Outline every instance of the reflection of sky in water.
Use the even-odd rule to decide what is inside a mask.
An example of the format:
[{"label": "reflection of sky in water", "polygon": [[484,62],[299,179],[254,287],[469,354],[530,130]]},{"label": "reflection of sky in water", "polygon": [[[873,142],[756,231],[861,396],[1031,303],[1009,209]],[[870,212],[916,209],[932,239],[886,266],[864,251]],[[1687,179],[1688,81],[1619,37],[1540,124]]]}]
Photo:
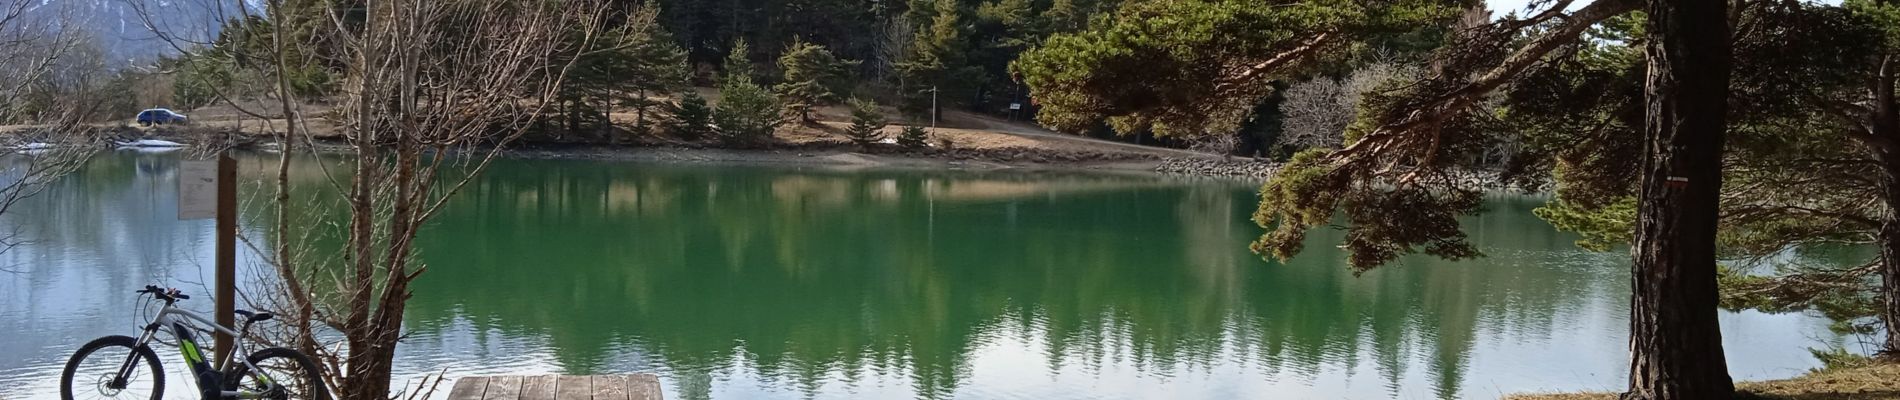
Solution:
[{"label": "reflection of sky in water", "polygon": [[[1307,254],[1288,265],[1262,263],[1243,249],[1259,230],[1245,219],[1253,200],[1249,188],[1168,180],[1004,173],[859,172],[538,161],[505,163],[436,222],[421,245],[434,267],[418,284],[397,368],[405,380],[446,369],[451,375],[658,372],[669,398],[1377,398],[1495,397],[1505,392],[1618,389],[1623,385],[1627,256],[1579,252],[1527,212],[1535,200],[1499,198],[1488,216],[1467,220],[1467,229],[1491,257],[1461,264],[1419,257],[1354,278],[1338,262],[1337,233],[1317,232]],[[135,334],[130,291],[156,281],[208,293],[211,221],[174,221],[172,156],[109,156],[3,219],[37,242],[1,255],[0,328],[12,333],[1,344],[0,398],[54,398],[58,370],[77,345],[103,334]],[[1840,342],[1817,317],[1746,312],[1723,315],[1731,370],[1740,380],[1794,376],[1816,364],[1805,348]],[[187,385],[175,350],[159,349],[177,397]],[[272,160],[246,158],[243,165],[260,169]],[[264,218],[246,209],[248,231]],[[242,266],[253,279],[262,267]]]},{"label": "reflection of sky in water", "polygon": [[[1377,363],[1333,360],[1316,371],[1280,371],[1231,344],[1219,347],[1220,357],[1205,363],[1185,362],[1169,365],[1139,365],[1124,347],[1094,359],[1069,353],[1053,356],[1043,333],[1008,320],[982,336],[971,353],[964,386],[946,394],[951,398],[1085,399],[1127,398],[1132,399],[1180,398],[1209,399],[1276,397],[1293,398],[1363,398],[1372,394],[1397,398],[1439,398],[1438,381],[1426,357],[1406,357],[1396,386]],[[1494,398],[1506,393],[1588,390],[1613,391],[1621,389],[1626,360],[1603,354],[1604,344],[1623,340],[1622,334],[1587,330],[1607,324],[1624,325],[1623,317],[1581,321],[1578,328],[1545,333],[1536,337],[1479,336],[1459,398]],[[865,367],[855,371],[827,370],[817,378],[763,374],[735,343],[736,362],[706,371],[676,371],[642,354],[636,344],[604,352],[605,371],[644,371],[660,373],[669,398],[913,398],[920,390],[915,378],[902,368]],[[544,338],[527,338],[470,329],[464,324],[452,322],[451,334],[410,341],[401,366],[412,379],[428,368],[448,368],[452,375],[519,374],[562,374]],[[1818,335],[1828,335],[1819,322],[1796,317],[1746,312],[1723,315],[1731,370],[1737,379],[1772,379],[1797,375],[1814,366],[1801,347]],[[709,397],[686,395],[685,390]]]}]

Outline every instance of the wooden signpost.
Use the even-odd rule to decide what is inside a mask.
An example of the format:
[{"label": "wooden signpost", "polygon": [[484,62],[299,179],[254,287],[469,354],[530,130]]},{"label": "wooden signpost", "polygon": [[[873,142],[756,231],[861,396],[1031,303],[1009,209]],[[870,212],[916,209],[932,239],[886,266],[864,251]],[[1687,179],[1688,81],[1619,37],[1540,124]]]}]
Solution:
[{"label": "wooden signpost", "polygon": [[[236,169],[235,160],[221,151],[214,160],[195,160],[181,161],[178,178],[178,219],[183,220],[215,218],[215,279],[214,296],[216,322],[225,326],[234,326],[235,274],[235,239],[237,230]],[[233,337],[215,332],[214,358],[221,363],[232,349]]]}]

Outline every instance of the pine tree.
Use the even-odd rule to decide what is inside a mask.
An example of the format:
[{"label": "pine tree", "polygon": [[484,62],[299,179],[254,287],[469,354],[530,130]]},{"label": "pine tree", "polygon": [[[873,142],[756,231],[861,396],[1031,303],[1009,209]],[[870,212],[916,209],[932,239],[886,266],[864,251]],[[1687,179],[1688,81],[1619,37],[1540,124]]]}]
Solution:
[{"label": "pine tree", "polygon": [[921,1],[912,1],[913,8],[907,15],[919,29],[909,47],[910,51],[897,65],[902,84],[899,90],[905,98],[900,107],[909,113],[923,115],[941,111],[932,107],[934,97],[959,99],[970,82],[981,80],[981,69],[965,65],[966,37],[962,30],[964,10],[957,0],[936,0],[930,7],[921,7]]},{"label": "pine tree", "polygon": [[[1523,132],[1490,130],[1495,114],[1484,108],[1491,99],[1532,107],[1553,103],[1542,97],[1488,97],[1497,90],[1532,87],[1521,80],[1571,56],[1604,21],[1647,8],[1642,36],[1619,39],[1646,45],[1646,89],[1636,107],[1586,119],[1592,126],[1584,140],[1562,142],[1557,150],[1526,154],[1527,162],[1565,166],[1557,172],[1559,185],[1588,184],[1570,170],[1603,175],[1637,196],[1631,308],[1630,377],[1623,400],[1732,398],[1717,320],[1715,242],[1720,194],[1731,36],[1727,3],[1719,0],[1595,0],[1573,11],[1562,7],[1526,18],[1512,16],[1454,36],[1451,46],[1433,53],[1434,73],[1411,85],[1364,99],[1340,150],[1313,149],[1293,156],[1262,189],[1255,221],[1270,231],[1252,245],[1255,252],[1285,261],[1309,245],[1308,231],[1348,221],[1343,248],[1357,273],[1413,252],[1457,260],[1482,256],[1460,227],[1458,217],[1480,211],[1484,188],[1447,178],[1486,148],[1487,140]],[[1108,19],[1094,20],[1083,34],[1056,35],[1012,65],[1040,101],[1039,122],[1063,128],[1085,128],[1105,121],[1121,127],[1141,127],[1162,135],[1194,135],[1228,130],[1279,83],[1334,59],[1334,49],[1390,40],[1389,32],[1454,24],[1464,13],[1459,4],[1426,2],[1353,3],[1304,2],[1298,7],[1257,7],[1242,1],[1130,2]],[[1601,128],[1618,121],[1633,121],[1631,135],[1613,136]],[[1604,94],[1609,84],[1586,85],[1588,96]]]},{"label": "pine tree", "polygon": [[736,80],[751,82],[754,76],[754,68],[749,56],[749,47],[744,39],[735,39],[723,63],[724,80],[728,82]]},{"label": "pine tree", "polygon": [[676,35],[681,45],[686,47],[692,62],[717,63],[723,54],[722,45],[729,43],[731,19],[737,13],[732,9],[733,3],[725,1],[702,1],[664,1],[658,2],[663,10],[660,20],[665,24],[668,30]]},{"label": "pine tree", "polygon": [[[1839,111],[1844,104],[1895,104],[1893,93],[1878,90],[1881,84],[1865,79],[1882,66],[1878,59],[1897,53],[1889,37],[1900,38],[1900,24],[1879,22],[1877,3],[1851,0],[1842,7],[1806,3],[1743,9],[1740,16],[1752,26],[1733,37],[1735,62],[1720,208],[1721,222],[1718,244],[1729,261],[1720,265],[1724,308],[1751,308],[1769,312],[1815,310],[1837,322],[1829,328],[1840,333],[1870,334],[1900,326],[1900,302],[1884,306],[1881,300],[1900,301],[1900,266],[1891,260],[1900,259],[1900,221],[1892,211],[1900,201],[1900,174],[1883,172],[1900,168],[1900,160],[1869,149],[1890,149],[1884,138],[1900,137],[1900,126],[1875,123],[1876,114]],[[1585,60],[1614,60],[1618,62],[1563,63],[1563,70],[1532,75],[1539,80],[1517,87],[1511,97],[1546,99],[1535,106],[1519,104],[1511,110],[1521,122],[1509,128],[1544,137],[1579,131],[1571,121],[1592,121],[1609,104],[1612,110],[1640,107],[1645,68],[1641,44],[1604,41],[1603,49],[1588,50],[1621,56],[1613,58],[1592,55]],[[1630,242],[1638,220],[1636,192],[1625,183],[1636,162],[1620,168],[1593,161],[1588,168],[1566,168],[1566,175],[1596,176],[1619,186],[1572,184],[1557,186],[1555,201],[1536,212],[1557,227],[1584,235],[1579,244],[1602,252]],[[1832,259],[1827,263],[1787,263],[1776,257],[1788,251],[1838,245],[1848,236],[1881,252]],[[1607,127],[1620,132],[1608,137],[1639,137],[1640,120]],[[1889,335],[1879,351],[1900,355],[1900,336]],[[1603,80],[1578,78],[1588,76],[1614,76],[1613,96],[1603,96]],[[1636,32],[1640,20],[1630,17],[1623,31]],[[1884,267],[1880,281],[1867,278]]]},{"label": "pine tree", "polygon": [[852,109],[853,123],[846,131],[846,136],[861,147],[876,143],[884,138],[883,130],[887,125],[884,115],[878,111],[878,104],[872,101],[853,98],[849,102]]},{"label": "pine tree", "polygon": [[623,25],[599,33],[589,41],[572,31],[566,39],[576,43],[590,43],[592,48],[575,48],[574,67],[557,92],[558,105],[567,130],[574,132],[598,131],[610,124],[608,113],[616,106],[633,106],[637,114],[634,129],[639,132],[648,128],[647,110],[664,103],[648,96],[671,94],[685,88],[688,82],[685,53],[656,21],[659,11],[655,6],[647,5],[632,11]]},{"label": "pine tree", "polygon": [[712,111],[705,99],[696,92],[688,90],[680,100],[674,113],[674,117],[669,130],[676,136],[688,140],[697,140],[706,136],[711,133]]},{"label": "pine tree", "polygon": [[785,122],[781,115],[779,104],[765,88],[747,79],[734,79],[721,86],[721,90],[723,98],[713,110],[713,118],[718,126],[718,132],[723,140],[730,145],[751,145],[770,137],[778,127]]},{"label": "pine tree", "polygon": [[902,147],[909,149],[922,149],[928,146],[927,142],[929,137],[928,132],[925,127],[914,125],[904,127],[897,139],[897,143]]},{"label": "pine tree", "polygon": [[682,91],[690,91],[690,72],[685,61],[687,53],[669,38],[660,37],[644,42],[639,46],[631,49],[632,55],[626,74],[617,76],[622,85],[616,92],[622,104],[633,107],[636,112],[635,128],[644,130],[649,127],[648,111],[656,106],[662,106],[666,104],[662,96]]},{"label": "pine tree", "polygon": [[796,39],[778,61],[785,78],[775,88],[789,113],[799,115],[800,121],[811,122],[810,112],[811,108],[836,101],[839,93],[848,90],[849,82],[848,69],[856,66],[859,62],[839,59],[824,47]]}]

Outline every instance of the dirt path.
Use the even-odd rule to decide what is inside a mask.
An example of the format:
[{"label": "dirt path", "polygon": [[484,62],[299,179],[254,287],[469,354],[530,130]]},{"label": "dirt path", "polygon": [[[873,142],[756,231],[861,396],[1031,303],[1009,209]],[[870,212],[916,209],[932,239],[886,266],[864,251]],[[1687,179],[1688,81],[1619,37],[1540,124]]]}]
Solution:
[{"label": "dirt path", "polygon": [[1119,142],[1062,133],[1046,130],[1031,124],[1007,121],[984,115],[954,110],[945,110],[946,119],[954,119],[978,126],[983,130],[1014,135],[1087,143],[1097,145],[1115,147],[1126,150],[1152,153],[1168,157],[1207,158],[1216,158],[1207,154],[1192,151]]}]

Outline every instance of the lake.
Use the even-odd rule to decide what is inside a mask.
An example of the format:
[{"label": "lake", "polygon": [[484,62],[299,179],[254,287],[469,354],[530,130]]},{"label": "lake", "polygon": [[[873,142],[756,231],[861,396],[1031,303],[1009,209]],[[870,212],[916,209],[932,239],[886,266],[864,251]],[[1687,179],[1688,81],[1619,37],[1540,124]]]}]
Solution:
[{"label": "lake", "polygon": [[[1498,195],[1464,226],[1488,257],[1459,263],[1417,256],[1355,277],[1344,264],[1337,231],[1315,232],[1303,255],[1289,263],[1265,262],[1245,248],[1262,230],[1247,219],[1256,201],[1252,185],[1159,176],[1013,171],[846,170],[805,166],[652,164],[567,160],[501,160],[426,229],[418,245],[430,270],[417,281],[396,368],[405,380],[446,369],[448,375],[657,373],[668,399],[950,398],[1099,399],[1354,398],[1492,398],[1517,391],[1618,390],[1625,384],[1628,254],[1585,252],[1531,213],[1542,198]],[[0,258],[0,399],[56,398],[59,371],[72,351],[95,336],[136,333],[133,291],[153,282],[186,289],[193,309],[210,309],[212,220],[176,221],[176,154],[107,153],[0,218],[24,243]],[[1731,370],[1738,380],[1792,377],[1818,365],[1807,348],[1857,344],[1857,339],[1830,334],[1824,317],[1739,311],[1721,317]],[[259,207],[274,155],[243,155],[244,233],[260,242],[270,216]],[[189,395],[176,350],[159,348],[177,399]],[[294,186],[316,192],[329,184],[302,160]],[[248,251],[240,253],[240,275],[254,280],[270,271]]]}]

